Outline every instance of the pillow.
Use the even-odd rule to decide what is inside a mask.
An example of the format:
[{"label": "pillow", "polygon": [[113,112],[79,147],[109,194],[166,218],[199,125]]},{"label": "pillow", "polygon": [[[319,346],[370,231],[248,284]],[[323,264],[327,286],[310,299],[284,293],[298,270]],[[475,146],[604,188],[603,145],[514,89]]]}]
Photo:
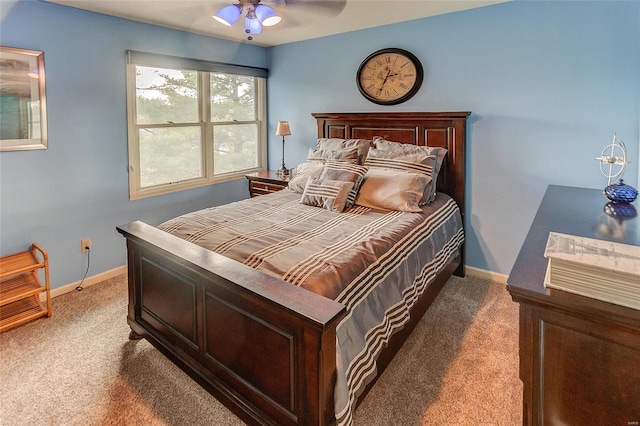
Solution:
[{"label": "pillow", "polygon": [[418,152],[426,152],[429,154],[436,152],[439,153],[444,151],[443,158],[445,153],[446,155],[447,149],[443,147],[422,146],[390,141],[383,139],[379,137],[375,137],[373,142],[376,149],[387,151],[391,151],[399,153],[410,154]]},{"label": "pillow", "polygon": [[354,203],[359,189],[365,174],[368,168],[364,166],[343,162],[327,161],[320,176],[320,180],[335,180],[351,182],[354,183],[349,193],[345,208],[350,208]]},{"label": "pillow", "polygon": [[319,161],[324,162],[328,160],[332,160],[347,161],[354,163],[358,162],[358,153],[356,148],[348,149],[323,149],[325,148],[314,149],[310,148],[307,158],[307,161]]},{"label": "pillow", "polygon": [[429,149],[425,146],[414,145],[407,143],[396,142],[387,140],[380,137],[374,137],[373,142],[373,146],[374,148],[386,151],[398,151],[408,153],[412,153],[421,150]]},{"label": "pillow", "polygon": [[303,193],[308,179],[311,177],[319,178],[324,166],[323,162],[312,161],[299,164],[294,170],[289,181],[288,188],[298,193]]},{"label": "pillow", "polygon": [[321,207],[334,212],[342,212],[344,211],[348,195],[353,186],[353,182],[333,180],[321,180],[310,176],[307,181],[300,203],[311,206]]},{"label": "pillow", "polygon": [[435,200],[437,187],[437,179],[445,157],[448,151],[444,148],[440,147],[432,147],[430,152],[436,155],[436,162],[434,166],[434,171],[432,174],[432,180],[431,184],[430,197],[427,203],[429,203]]},{"label": "pillow", "polygon": [[419,152],[425,152],[428,154],[434,154],[438,156],[436,163],[434,181],[435,182],[445,156],[447,152],[447,148],[439,147],[420,146],[409,144],[404,144],[399,142],[389,141],[379,137],[374,137],[374,145],[376,149],[397,152],[395,153],[411,154]]},{"label": "pillow", "polygon": [[423,174],[431,178],[431,182],[426,186],[425,191],[420,203],[422,205],[427,204],[435,199],[437,178],[443,159],[447,152],[445,148],[418,147],[421,149],[415,149],[406,153],[399,150],[390,150],[370,149],[365,165],[369,167],[375,167],[406,171]]},{"label": "pillow", "polygon": [[431,181],[431,177],[422,174],[379,168],[370,168],[365,175],[364,179],[359,191],[355,204],[376,209],[385,210],[392,210],[406,212],[421,212],[422,210],[419,205],[427,186]]},{"label": "pillow", "polygon": [[366,158],[368,150],[373,144],[372,140],[364,139],[351,139],[329,138],[319,138],[317,142],[317,147],[320,149],[334,149],[332,150],[350,148],[356,148],[358,153],[358,164],[363,165]]}]

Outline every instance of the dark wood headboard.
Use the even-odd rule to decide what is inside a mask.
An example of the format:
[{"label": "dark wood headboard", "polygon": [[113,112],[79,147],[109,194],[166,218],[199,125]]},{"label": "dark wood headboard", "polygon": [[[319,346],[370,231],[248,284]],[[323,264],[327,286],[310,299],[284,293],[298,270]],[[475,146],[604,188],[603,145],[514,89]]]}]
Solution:
[{"label": "dark wood headboard", "polygon": [[376,136],[393,141],[423,146],[445,147],[448,151],[438,177],[437,185],[438,191],[446,193],[455,199],[463,215],[465,211],[464,207],[465,193],[465,158],[466,120],[470,112],[378,112],[374,113],[311,113],[317,120],[318,138],[371,139]]}]

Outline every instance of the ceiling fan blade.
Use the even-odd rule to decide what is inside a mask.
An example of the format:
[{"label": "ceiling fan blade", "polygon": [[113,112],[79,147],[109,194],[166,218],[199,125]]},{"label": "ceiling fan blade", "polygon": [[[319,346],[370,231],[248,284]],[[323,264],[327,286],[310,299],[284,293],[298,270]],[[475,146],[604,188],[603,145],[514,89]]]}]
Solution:
[{"label": "ceiling fan blade", "polygon": [[268,4],[276,8],[285,7],[289,8],[290,7],[300,11],[305,10],[306,12],[320,14],[327,16],[338,16],[346,6],[347,0],[262,0],[264,4]]}]

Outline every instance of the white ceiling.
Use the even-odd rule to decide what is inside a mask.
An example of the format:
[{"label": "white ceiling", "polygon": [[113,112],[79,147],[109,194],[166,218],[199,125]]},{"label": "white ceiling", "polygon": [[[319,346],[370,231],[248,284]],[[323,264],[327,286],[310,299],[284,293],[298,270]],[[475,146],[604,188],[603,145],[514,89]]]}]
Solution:
[{"label": "white ceiling", "polygon": [[[262,46],[272,46],[416,19],[485,6],[509,0],[328,0],[262,0],[262,3],[273,7],[283,18],[280,23],[272,27],[265,28],[262,34],[255,35],[250,43]],[[239,1],[232,0],[44,0],[49,2],[152,24],[235,41],[248,42],[244,29],[243,18],[231,27],[225,26],[212,19],[212,15],[223,7]]]}]

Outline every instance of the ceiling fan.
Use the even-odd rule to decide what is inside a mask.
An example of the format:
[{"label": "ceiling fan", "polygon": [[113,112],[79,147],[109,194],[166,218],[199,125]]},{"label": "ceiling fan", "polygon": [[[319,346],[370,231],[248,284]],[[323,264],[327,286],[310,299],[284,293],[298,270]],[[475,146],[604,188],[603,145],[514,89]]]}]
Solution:
[{"label": "ceiling fan", "polygon": [[[224,25],[229,26],[235,24],[244,12],[245,16],[245,32],[248,36],[248,40],[253,40],[253,35],[262,33],[263,26],[268,27],[280,23],[282,19],[275,9],[262,3],[261,0],[238,0],[238,3],[229,5],[222,8],[212,16],[215,20]],[[308,10],[318,14],[333,16],[338,15],[345,7],[347,0],[264,0],[278,9],[292,6],[299,7],[303,6]]]}]

